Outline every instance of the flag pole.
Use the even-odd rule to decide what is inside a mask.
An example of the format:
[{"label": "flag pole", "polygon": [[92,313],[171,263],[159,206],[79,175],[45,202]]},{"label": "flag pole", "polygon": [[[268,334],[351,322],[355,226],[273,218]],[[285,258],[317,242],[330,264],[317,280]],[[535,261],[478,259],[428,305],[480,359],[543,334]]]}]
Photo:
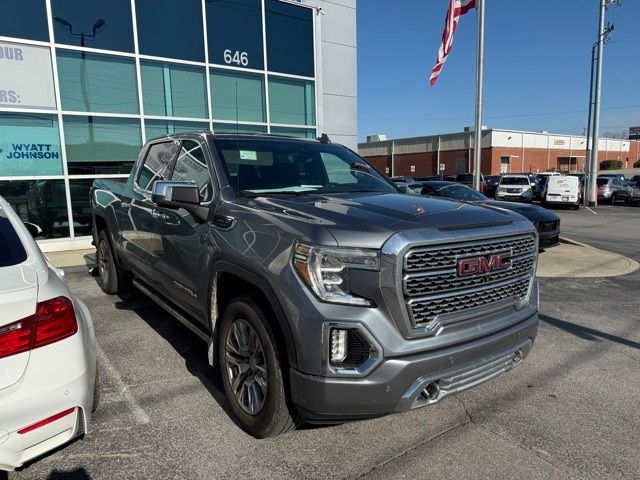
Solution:
[{"label": "flag pole", "polygon": [[475,117],[474,140],[474,174],[473,181],[474,189],[480,191],[482,141],[482,118],[483,96],[483,68],[484,46],[484,0],[477,0],[478,23],[477,34],[477,49],[476,82],[476,104]]}]

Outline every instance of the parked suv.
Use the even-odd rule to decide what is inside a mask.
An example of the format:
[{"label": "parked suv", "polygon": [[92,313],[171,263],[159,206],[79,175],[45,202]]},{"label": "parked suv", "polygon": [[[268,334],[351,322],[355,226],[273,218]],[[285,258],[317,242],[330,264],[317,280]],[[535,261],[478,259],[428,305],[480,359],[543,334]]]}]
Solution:
[{"label": "parked suv", "polygon": [[523,174],[510,174],[502,176],[496,192],[495,200],[514,200],[519,201],[532,202],[533,198],[533,191],[529,177]]},{"label": "parked suv", "polygon": [[628,201],[630,198],[630,190],[618,177],[608,176],[598,176],[596,180],[598,191],[598,201],[602,203],[607,203],[614,204],[620,201]]},{"label": "parked suv", "polygon": [[419,408],[476,385],[518,365],[529,352],[536,336],[538,291],[535,276],[539,240],[533,225],[526,218],[507,210],[451,200],[402,195],[392,183],[351,150],[327,141],[258,136],[197,133],[171,135],[146,144],[126,184],[96,179],[91,193],[100,287],[109,295],[126,290],[130,281],[208,344],[209,363],[219,365],[223,388],[240,427],[257,437],[276,436],[303,421],[330,422],[367,418]]},{"label": "parked suv", "polygon": [[[474,175],[471,173],[465,173],[463,174],[457,174],[454,181],[461,183],[468,186],[472,188],[474,187]],[[487,183],[485,177],[481,172],[480,177],[480,192],[482,193],[486,192],[487,188]]]}]

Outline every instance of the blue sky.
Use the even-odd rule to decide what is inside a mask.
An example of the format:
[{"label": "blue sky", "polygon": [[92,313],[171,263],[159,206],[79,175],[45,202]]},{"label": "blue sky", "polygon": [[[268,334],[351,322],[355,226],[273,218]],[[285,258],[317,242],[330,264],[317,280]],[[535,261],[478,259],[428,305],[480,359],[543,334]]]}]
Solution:
[{"label": "blue sky", "polygon": [[[436,85],[429,88],[428,77],[434,64],[443,29],[448,0],[358,0],[358,92],[359,140],[364,141],[366,135],[382,133],[394,138],[459,131],[473,123],[475,103],[475,56],[477,15],[475,10],[461,17],[451,53]],[[484,124],[490,127],[549,131],[558,133],[581,134],[586,126],[589,82],[590,50],[596,39],[598,22],[598,0],[485,0],[485,55]],[[619,132],[640,122],[640,0],[625,0],[622,5],[608,9],[607,19],[616,25],[610,43],[605,46],[603,83],[601,132]]]}]

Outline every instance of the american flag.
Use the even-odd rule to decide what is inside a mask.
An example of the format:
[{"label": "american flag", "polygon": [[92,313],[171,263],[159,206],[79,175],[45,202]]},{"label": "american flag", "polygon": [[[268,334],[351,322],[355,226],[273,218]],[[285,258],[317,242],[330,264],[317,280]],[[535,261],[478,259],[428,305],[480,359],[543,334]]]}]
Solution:
[{"label": "american flag", "polygon": [[437,79],[451,50],[454,36],[460,16],[466,13],[471,9],[476,7],[476,0],[450,0],[449,6],[445,20],[445,26],[442,38],[442,42],[438,52],[438,56],[430,77],[430,85],[433,86]]}]

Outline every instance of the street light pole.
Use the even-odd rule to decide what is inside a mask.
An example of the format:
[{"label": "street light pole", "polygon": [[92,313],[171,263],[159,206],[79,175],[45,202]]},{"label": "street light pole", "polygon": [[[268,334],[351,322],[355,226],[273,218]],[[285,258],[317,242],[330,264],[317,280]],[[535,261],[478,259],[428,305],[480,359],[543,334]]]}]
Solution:
[{"label": "street light pole", "polygon": [[600,121],[600,112],[602,77],[603,57],[603,49],[607,34],[614,28],[608,25],[605,29],[605,20],[606,8],[618,0],[600,0],[600,6],[599,25],[597,45],[597,63],[595,83],[595,93],[593,119],[593,130],[590,161],[588,189],[587,196],[589,199],[589,206],[594,206],[597,198],[597,194],[595,190],[598,165],[599,137]]}]

